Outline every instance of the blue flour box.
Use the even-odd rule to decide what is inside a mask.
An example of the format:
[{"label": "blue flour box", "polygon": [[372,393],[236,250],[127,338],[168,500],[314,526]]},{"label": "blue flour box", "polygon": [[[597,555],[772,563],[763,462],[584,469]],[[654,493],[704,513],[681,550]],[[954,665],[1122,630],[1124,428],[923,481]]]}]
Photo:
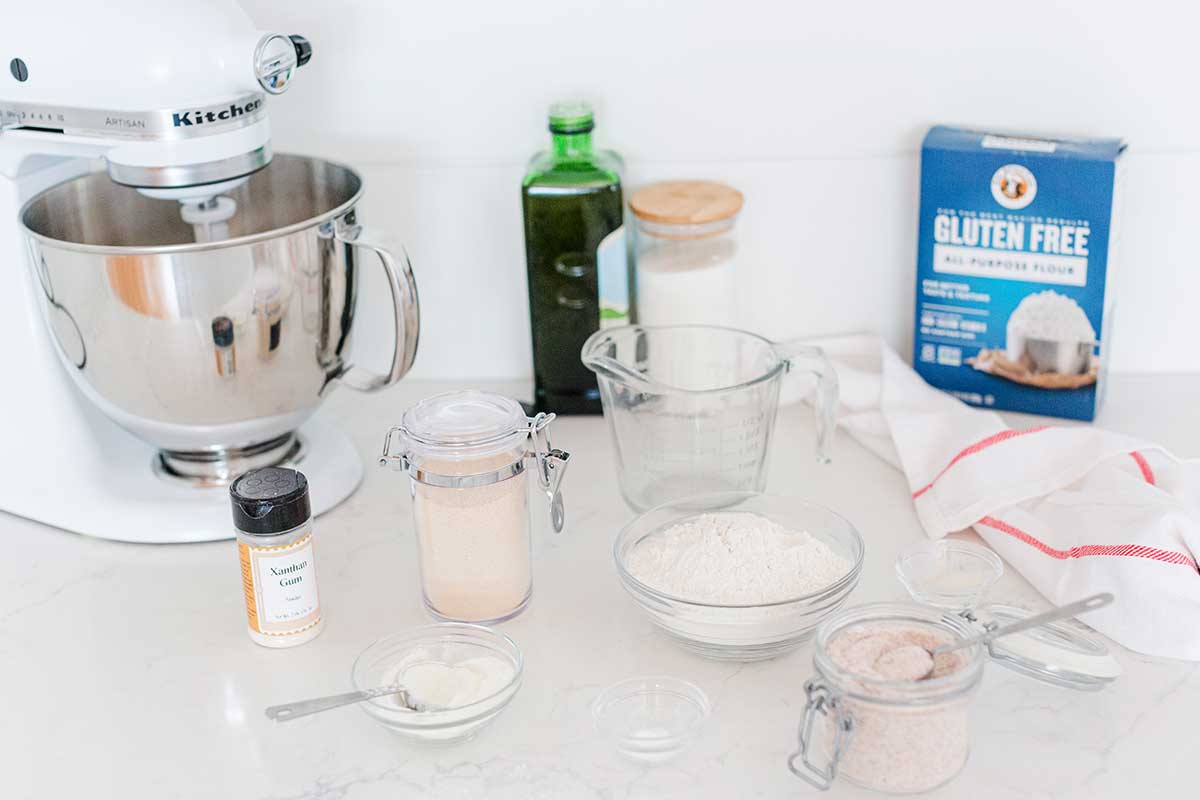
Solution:
[{"label": "blue flour box", "polygon": [[1051,139],[936,126],[925,137],[922,152],[914,353],[914,366],[927,382],[973,405],[1086,420],[1094,419],[1100,393],[1112,319],[1112,278],[1118,239],[1115,222],[1125,143],[1117,139]]}]

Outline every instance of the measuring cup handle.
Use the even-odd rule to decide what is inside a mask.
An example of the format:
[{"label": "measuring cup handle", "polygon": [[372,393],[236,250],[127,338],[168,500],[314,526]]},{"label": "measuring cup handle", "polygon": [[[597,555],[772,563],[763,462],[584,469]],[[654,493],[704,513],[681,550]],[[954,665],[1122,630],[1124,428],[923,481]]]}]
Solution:
[{"label": "measuring cup handle", "polygon": [[776,351],[788,364],[789,371],[799,369],[813,374],[817,380],[814,405],[817,434],[817,458],[820,463],[831,462],[833,433],[836,425],[835,413],[839,397],[839,385],[836,371],[822,349],[818,347],[791,342],[778,342],[773,344]]}]

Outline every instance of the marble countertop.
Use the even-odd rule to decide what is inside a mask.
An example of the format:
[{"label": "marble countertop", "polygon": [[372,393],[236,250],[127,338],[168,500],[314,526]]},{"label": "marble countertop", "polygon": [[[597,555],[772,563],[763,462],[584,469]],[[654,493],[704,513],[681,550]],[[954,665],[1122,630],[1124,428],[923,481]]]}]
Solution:
[{"label": "marble countertop", "polygon": [[[785,768],[804,702],[802,684],[811,672],[811,645],[772,661],[744,665],[708,662],[684,652],[658,633],[622,592],[611,564],[612,537],[633,516],[618,495],[608,432],[601,418],[565,418],[554,424],[554,443],[574,454],[564,487],[570,525],[564,534],[536,536],[534,599],[525,614],[501,627],[521,645],[527,661],[525,684],[508,710],[471,742],[445,749],[417,749],[382,729],[358,709],[346,708],[282,726],[262,716],[266,705],[349,689],[349,670],[356,653],[379,636],[428,621],[420,600],[406,477],[373,467],[383,432],[410,403],[449,384],[403,383],[377,396],[337,393],[320,413],[349,432],[369,466],[363,485],[349,501],[316,521],[317,553],[326,629],[313,643],[281,652],[255,646],[245,634],[237,552],[232,542],[162,546],[131,545],[88,539],[0,513],[0,537],[8,550],[0,565],[0,747],[4,798],[269,798],[302,800],[374,800],[378,798],[758,798],[818,796]],[[1195,792],[1194,767],[1200,757],[1200,666],[1139,656],[1113,646],[1125,672],[1115,685],[1097,694],[1048,687],[992,664],[973,705],[972,757],[958,778],[931,796],[953,799],[1181,797]],[[897,549],[922,537],[902,476],[840,433],[833,466],[811,463],[808,410],[792,406],[781,411],[769,488],[830,505],[856,523],[868,545],[863,578],[850,603],[904,598],[891,570]],[[593,733],[589,706],[600,689],[622,678],[654,672],[686,677],[709,693],[714,712],[695,744],[676,761],[654,768],[626,762]],[[1156,439],[1181,455],[1200,455],[1200,421],[1195,412],[1200,376],[1115,377],[1100,424]],[[1020,576],[1009,572],[991,597],[1036,608],[1044,603]],[[831,798],[879,796],[841,784]]]}]

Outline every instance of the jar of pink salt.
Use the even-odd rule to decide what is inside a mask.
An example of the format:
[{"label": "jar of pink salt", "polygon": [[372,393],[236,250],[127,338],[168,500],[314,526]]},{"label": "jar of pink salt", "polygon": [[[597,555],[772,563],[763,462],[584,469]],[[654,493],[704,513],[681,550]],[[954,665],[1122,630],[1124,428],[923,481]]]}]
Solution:
[{"label": "jar of pink salt", "polygon": [[898,794],[924,792],[952,780],[965,764],[969,749],[968,710],[981,678],[987,651],[978,644],[938,656],[936,662],[927,654],[934,648],[980,631],[966,618],[932,608],[909,604],[878,603],[846,609],[829,618],[816,635],[814,659],[815,674],[805,685],[807,702],[800,728],[800,747],[788,760],[792,772],[824,790],[838,777],[867,788]]},{"label": "jar of pink salt", "polygon": [[531,553],[530,485],[534,485],[549,503],[552,526],[557,533],[565,521],[559,485],[570,456],[550,446],[547,429],[554,418],[553,413],[527,417],[518,402],[501,395],[473,390],[441,394],[425,399],[404,413],[401,424],[388,431],[380,463],[406,471],[409,475],[423,599],[427,610],[440,619],[470,622],[496,622],[518,615],[529,602],[532,586]]},{"label": "jar of pink salt", "polygon": [[820,789],[828,789],[838,777],[868,788],[901,795],[928,791],[949,781],[964,767],[969,751],[968,712],[988,660],[1046,684],[1082,691],[1101,691],[1122,673],[1102,639],[1069,622],[1051,622],[980,645],[972,645],[932,658],[930,652],[941,645],[1022,621],[1033,611],[994,603],[957,613],[920,604],[878,603],[844,609],[825,620],[815,638],[814,675],[805,685],[807,702],[800,725],[799,747],[787,762],[792,772]]}]

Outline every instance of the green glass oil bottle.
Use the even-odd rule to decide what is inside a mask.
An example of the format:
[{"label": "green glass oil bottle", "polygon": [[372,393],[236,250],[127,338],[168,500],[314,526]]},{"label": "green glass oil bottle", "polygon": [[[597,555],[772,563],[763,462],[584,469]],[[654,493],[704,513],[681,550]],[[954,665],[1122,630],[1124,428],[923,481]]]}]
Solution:
[{"label": "green glass oil bottle", "polygon": [[591,135],[595,119],[590,105],[575,102],[553,104],[548,115],[552,148],[533,157],[523,182],[522,195],[535,380],[535,410],[565,414],[601,413],[601,404],[595,375],[581,364],[580,352],[585,340],[599,328],[629,323],[631,310],[631,279],[624,232],[620,158],[614,153],[593,150]]}]

